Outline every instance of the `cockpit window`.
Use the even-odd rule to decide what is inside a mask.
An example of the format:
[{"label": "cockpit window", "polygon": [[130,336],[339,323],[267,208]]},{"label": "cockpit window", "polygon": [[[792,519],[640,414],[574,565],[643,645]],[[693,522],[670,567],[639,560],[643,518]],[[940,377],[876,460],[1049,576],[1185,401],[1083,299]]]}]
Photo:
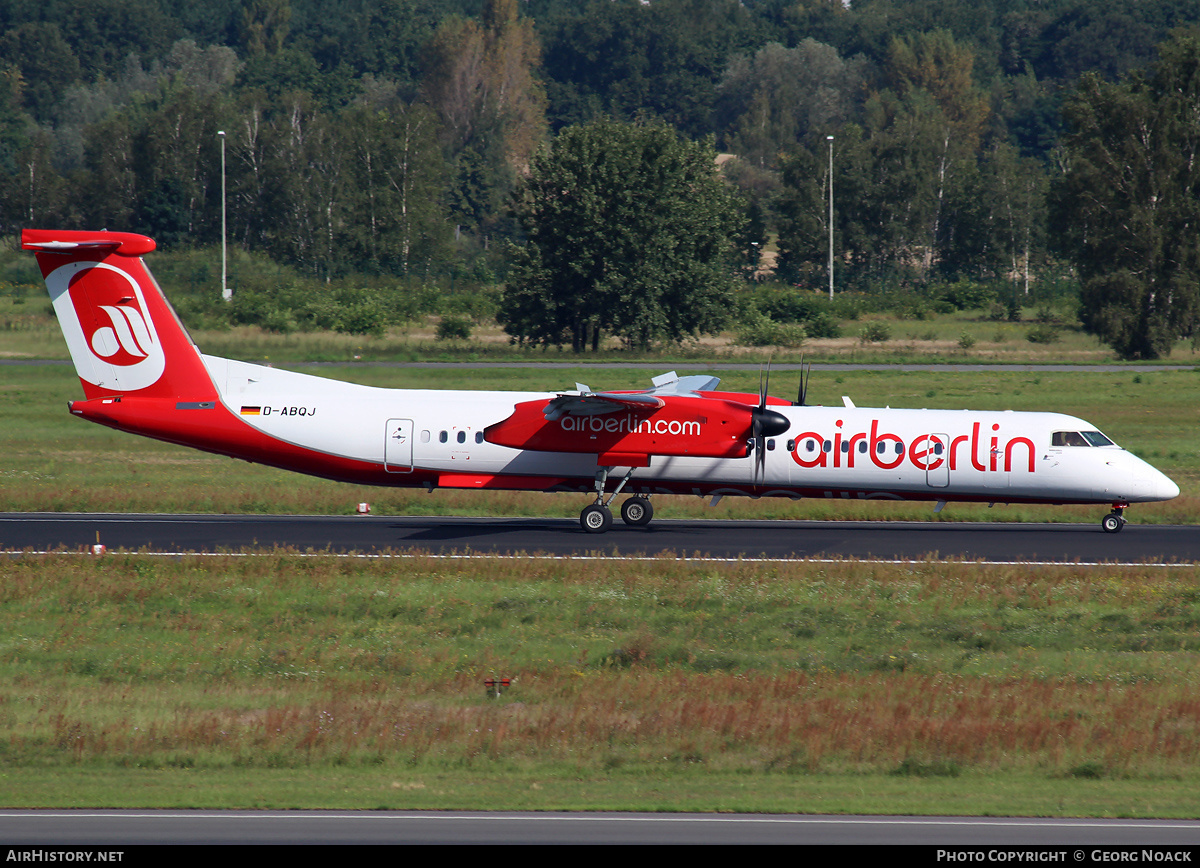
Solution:
[{"label": "cockpit window", "polygon": [[1072,446],[1085,447],[1089,445],[1080,432],[1070,432],[1061,431],[1057,432],[1053,432],[1051,446]]},{"label": "cockpit window", "polygon": [[1092,446],[1097,447],[1114,445],[1110,439],[1098,431],[1086,431],[1080,432],[1066,431],[1052,432],[1051,446],[1060,447],[1064,446],[1073,447],[1085,447]]}]

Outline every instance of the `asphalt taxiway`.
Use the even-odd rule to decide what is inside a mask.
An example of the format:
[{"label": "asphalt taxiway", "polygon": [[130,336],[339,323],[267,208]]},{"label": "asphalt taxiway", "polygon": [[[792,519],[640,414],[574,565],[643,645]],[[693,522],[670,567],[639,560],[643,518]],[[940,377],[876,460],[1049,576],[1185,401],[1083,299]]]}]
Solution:
[{"label": "asphalt taxiway", "polygon": [[573,519],[350,516],[187,515],[0,513],[0,549],[7,551],[88,550],[98,542],[107,548],[161,552],[238,552],[288,548],[303,552],[461,554],[694,558],[715,559],[830,559],[921,560],[929,558],[995,562],[1188,563],[1200,562],[1200,526],[1127,525],[1121,533],[1105,534],[1097,524],[696,520],[657,520],[647,528],[631,528],[618,523],[605,535],[586,534]]}]

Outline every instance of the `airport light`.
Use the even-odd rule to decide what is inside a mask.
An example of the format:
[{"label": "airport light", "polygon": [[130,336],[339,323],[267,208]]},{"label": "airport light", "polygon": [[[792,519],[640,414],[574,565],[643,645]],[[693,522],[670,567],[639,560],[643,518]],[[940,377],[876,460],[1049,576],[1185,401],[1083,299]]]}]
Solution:
[{"label": "airport light", "polygon": [[221,283],[223,300],[227,302],[231,300],[232,294],[227,284],[227,258],[226,235],[226,160],[225,151],[226,133],[222,129],[218,134],[221,145],[221,203],[222,247],[222,270]]},{"label": "airport light", "polygon": [[829,297],[832,302],[834,296],[834,236],[833,219],[834,209],[833,186],[833,147],[834,135],[828,135],[827,139],[829,143],[829,233],[829,264],[828,268],[829,278]]}]

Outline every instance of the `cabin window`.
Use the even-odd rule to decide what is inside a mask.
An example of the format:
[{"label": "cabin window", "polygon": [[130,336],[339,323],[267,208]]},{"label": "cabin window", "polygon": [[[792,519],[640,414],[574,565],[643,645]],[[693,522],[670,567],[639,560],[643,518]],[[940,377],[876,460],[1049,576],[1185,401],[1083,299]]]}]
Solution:
[{"label": "cabin window", "polygon": [[865,440],[860,440],[858,444],[858,452],[865,454],[868,450],[868,446]]},{"label": "cabin window", "polygon": [[448,442],[448,432],[444,430],[439,432],[439,442],[444,444]]},{"label": "cabin window", "polygon": [[787,442],[787,451],[792,452],[795,450],[796,442],[794,439],[789,439]]},{"label": "cabin window", "polygon": [[816,449],[816,440],[809,439],[806,443],[806,451],[810,452],[814,452]]},{"label": "cabin window", "polygon": [[484,441],[484,436],[482,431],[478,431],[475,435],[475,442],[478,444],[482,444]]},{"label": "cabin window", "polygon": [[457,442],[461,444],[466,443],[466,432],[460,430],[457,434]]},{"label": "cabin window", "polygon": [[430,442],[431,434],[429,430],[422,430],[420,434],[420,439],[422,443],[426,443]]},{"label": "cabin window", "polygon": [[831,441],[825,440],[822,445],[823,452],[828,453],[832,451],[832,446]]},{"label": "cabin window", "polygon": [[775,451],[775,440],[770,438],[767,442],[767,447],[768,451]]},{"label": "cabin window", "polygon": [[939,441],[934,442],[934,448],[933,450],[935,455],[939,455],[943,454],[944,449],[943,444]]}]

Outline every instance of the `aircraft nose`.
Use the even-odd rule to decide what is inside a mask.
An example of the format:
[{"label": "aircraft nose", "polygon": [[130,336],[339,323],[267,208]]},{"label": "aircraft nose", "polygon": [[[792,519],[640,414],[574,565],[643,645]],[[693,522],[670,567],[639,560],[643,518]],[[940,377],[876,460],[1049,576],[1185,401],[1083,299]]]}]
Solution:
[{"label": "aircraft nose", "polygon": [[1141,459],[1135,459],[1133,468],[1142,488],[1153,500],[1160,501],[1170,500],[1180,495],[1180,488],[1175,482],[1159,470]]},{"label": "aircraft nose", "polygon": [[1156,487],[1158,497],[1162,500],[1169,500],[1178,497],[1180,493],[1180,488],[1176,483],[1164,474],[1160,472]]}]

